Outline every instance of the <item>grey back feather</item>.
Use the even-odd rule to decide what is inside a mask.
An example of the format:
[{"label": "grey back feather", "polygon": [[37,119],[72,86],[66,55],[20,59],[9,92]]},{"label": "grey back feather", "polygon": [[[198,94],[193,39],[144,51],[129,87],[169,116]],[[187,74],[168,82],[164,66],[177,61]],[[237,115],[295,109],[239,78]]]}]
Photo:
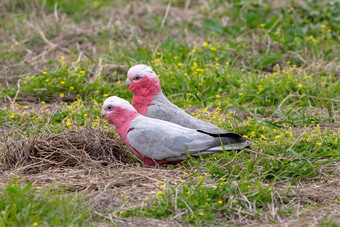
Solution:
[{"label": "grey back feather", "polygon": [[167,121],[186,127],[195,129],[199,129],[206,132],[211,133],[218,134],[225,133],[227,132],[218,127],[210,123],[205,122],[198,119],[186,113],[181,109],[172,103],[166,98],[162,92],[155,96],[154,100],[149,104],[146,116]]}]

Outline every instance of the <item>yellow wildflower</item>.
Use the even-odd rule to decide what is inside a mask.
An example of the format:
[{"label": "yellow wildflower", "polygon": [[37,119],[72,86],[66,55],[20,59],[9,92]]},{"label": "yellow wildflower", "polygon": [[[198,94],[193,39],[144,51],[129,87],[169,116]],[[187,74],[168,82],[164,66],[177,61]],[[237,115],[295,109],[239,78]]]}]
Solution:
[{"label": "yellow wildflower", "polygon": [[41,101],[41,104],[44,105],[45,103],[45,101]]},{"label": "yellow wildflower", "polygon": [[72,86],[71,85],[70,90],[74,90],[74,87]]},{"label": "yellow wildflower", "polygon": [[289,61],[287,61],[286,64],[288,65],[292,62]]},{"label": "yellow wildflower", "polygon": [[182,66],[182,63],[178,63],[178,66]]},{"label": "yellow wildflower", "polygon": [[265,141],[267,139],[262,133],[261,138],[263,138]]},{"label": "yellow wildflower", "polygon": [[201,212],[200,211],[199,215],[202,216],[205,214]]},{"label": "yellow wildflower", "polygon": [[216,98],[220,98],[221,96],[217,94],[216,97]]},{"label": "yellow wildflower", "polygon": [[217,49],[213,47],[210,47],[211,52],[212,51],[216,51]]},{"label": "yellow wildflower", "polygon": [[73,108],[73,106],[71,105],[68,107],[71,111]]},{"label": "yellow wildflower", "polygon": [[22,108],[27,109],[28,109],[28,106],[25,106]]},{"label": "yellow wildflower", "polygon": [[281,135],[277,135],[276,137],[275,135],[275,139],[277,139],[281,137]]},{"label": "yellow wildflower", "polygon": [[86,113],[82,116],[85,118],[89,115]]},{"label": "yellow wildflower", "polygon": [[178,57],[179,56],[174,56],[173,59],[177,59]]},{"label": "yellow wildflower", "polygon": [[60,93],[60,97],[64,97],[64,94],[62,93]]},{"label": "yellow wildflower", "polygon": [[319,147],[320,146],[323,144],[318,142],[316,143]]},{"label": "yellow wildflower", "polygon": [[61,81],[60,84],[65,84],[65,81]]},{"label": "yellow wildflower", "polygon": [[324,28],[327,26],[323,24],[319,27]]},{"label": "yellow wildflower", "polygon": [[327,32],[330,33],[333,31],[330,29],[328,29]]},{"label": "yellow wildflower", "polygon": [[263,90],[263,86],[261,85],[258,86],[259,91],[262,91]]},{"label": "yellow wildflower", "polygon": [[42,73],[45,75],[48,73],[45,71]]},{"label": "yellow wildflower", "polygon": [[10,118],[14,118],[15,117],[13,113],[12,115],[11,113]]},{"label": "yellow wildflower", "polygon": [[158,191],[157,193],[158,195],[162,194],[162,191]]},{"label": "yellow wildflower", "polygon": [[249,138],[247,135],[243,135],[243,137],[248,138]]},{"label": "yellow wildflower", "polygon": [[80,74],[85,74],[85,71],[79,71]]},{"label": "yellow wildflower", "polygon": [[300,89],[303,85],[302,84],[298,84],[298,86]]},{"label": "yellow wildflower", "polygon": [[107,97],[108,95],[109,94],[104,94],[103,97]]},{"label": "yellow wildflower", "polygon": [[204,177],[200,175],[200,176],[197,177],[199,178],[200,180]]},{"label": "yellow wildflower", "polygon": [[220,204],[224,203],[220,200],[217,202]]},{"label": "yellow wildflower", "polygon": [[40,224],[38,222],[34,222],[33,224],[34,226],[38,226]]},{"label": "yellow wildflower", "polygon": [[265,24],[260,24],[261,27],[265,27]]},{"label": "yellow wildflower", "polygon": [[244,94],[242,93],[238,93],[239,96],[242,96]]},{"label": "yellow wildflower", "polygon": [[208,42],[204,42],[203,44],[203,48],[204,47],[208,46]]}]

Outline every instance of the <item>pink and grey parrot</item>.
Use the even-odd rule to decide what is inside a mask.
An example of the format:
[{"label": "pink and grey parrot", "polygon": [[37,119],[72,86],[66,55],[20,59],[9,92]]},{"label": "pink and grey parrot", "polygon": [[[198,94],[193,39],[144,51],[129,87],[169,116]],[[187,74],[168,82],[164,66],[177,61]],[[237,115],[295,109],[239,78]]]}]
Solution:
[{"label": "pink and grey parrot", "polygon": [[[235,133],[228,132],[212,124],[200,120],[186,113],[167,99],[162,92],[157,75],[153,72],[152,68],[146,65],[136,65],[129,69],[127,76],[128,77],[126,82],[129,90],[133,93],[132,103],[134,108],[141,114],[145,116],[171,122],[185,127],[195,129],[203,133],[211,135],[218,135],[224,137],[232,137],[236,143],[246,146],[250,144],[251,141]],[[243,142],[247,141],[247,143]],[[238,145],[242,148],[242,146]]]},{"label": "pink and grey parrot", "polygon": [[232,133],[230,135],[222,136],[206,133],[195,129],[191,129],[169,122],[144,116],[138,113],[132,105],[127,101],[116,96],[108,97],[104,102],[101,116],[105,116],[108,121],[114,125],[120,137],[123,141],[146,166],[154,166],[159,164],[172,163],[178,163],[188,158],[187,152],[194,157],[201,155],[210,154],[225,150],[236,150],[246,146],[247,141],[240,142],[240,139]]}]

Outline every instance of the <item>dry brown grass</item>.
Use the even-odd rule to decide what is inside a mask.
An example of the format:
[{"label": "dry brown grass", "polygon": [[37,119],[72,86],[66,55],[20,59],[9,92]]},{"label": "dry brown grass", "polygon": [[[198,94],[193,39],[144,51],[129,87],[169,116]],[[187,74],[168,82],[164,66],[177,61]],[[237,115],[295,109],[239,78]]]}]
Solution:
[{"label": "dry brown grass", "polygon": [[0,157],[0,163],[2,163],[2,169],[14,169],[27,172],[39,172],[44,169],[67,167],[73,167],[83,165],[108,165],[112,163],[132,163],[133,157],[120,140],[116,139],[114,134],[100,130],[94,130],[89,127],[85,127],[77,131],[69,131],[56,135],[47,135],[41,134],[34,138],[23,139],[18,141],[12,138],[6,138],[4,142],[5,146],[4,151]]}]

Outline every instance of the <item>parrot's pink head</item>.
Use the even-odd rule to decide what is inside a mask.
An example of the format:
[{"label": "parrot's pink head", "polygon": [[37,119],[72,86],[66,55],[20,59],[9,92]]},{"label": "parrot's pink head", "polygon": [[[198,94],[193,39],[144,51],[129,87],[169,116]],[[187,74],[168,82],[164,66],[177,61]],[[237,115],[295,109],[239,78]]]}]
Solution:
[{"label": "parrot's pink head", "polygon": [[104,102],[101,114],[106,117],[107,120],[118,128],[122,127],[125,123],[130,122],[136,117],[139,115],[133,106],[127,101],[116,96],[112,96],[108,98],[104,101]]},{"label": "parrot's pink head", "polygon": [[148,96],[154,96],[161,92],[161,86],[160,88],[158,77],[152,69],[152,68],[146,65],[140,65],[136,65],[130,68],[127,74],[128,79],[127,77],[126,83],[128,87],[129,90],[135,94],[133,95]]}]

